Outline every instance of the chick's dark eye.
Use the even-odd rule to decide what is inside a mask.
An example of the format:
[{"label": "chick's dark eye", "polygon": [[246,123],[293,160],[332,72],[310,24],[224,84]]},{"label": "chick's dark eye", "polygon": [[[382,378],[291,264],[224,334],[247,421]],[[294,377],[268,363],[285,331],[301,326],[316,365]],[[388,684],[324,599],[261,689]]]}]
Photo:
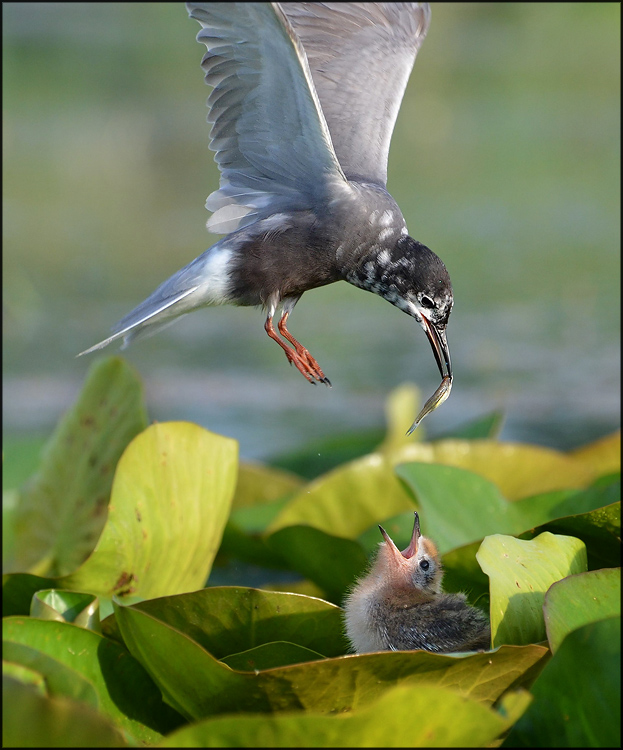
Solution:
[{"label": "chick's dark eye", "polygon": [[421,305],[424,307],[429,309],[434,307],[434,301],[429,297],[425,295],[421,297]]},{"label": "chick's dark eye", "polygon": [[424,559],[425,560],[421,560],[419,564],[420,568],[425,571],[429,569],[430,565],[428,561]]}]

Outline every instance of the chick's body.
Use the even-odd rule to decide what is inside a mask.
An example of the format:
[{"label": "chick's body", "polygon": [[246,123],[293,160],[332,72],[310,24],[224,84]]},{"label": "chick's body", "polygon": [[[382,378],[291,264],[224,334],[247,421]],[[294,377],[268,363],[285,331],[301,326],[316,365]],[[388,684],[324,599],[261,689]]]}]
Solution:
[{"label": "chick's body", "polygon": [[387,650],[404,650],[421,649],[441,653],[490,649],[490,627],[486,616],[479,610],[467,604],[464,594],[441,593],[441,582],[443,573],[437,550],[433,542],[420,534],[419,520],[417,512],[410,546],[401,553],[381,527],[384,538],[370,573],[358,582],[348,597],[345,606],[346,631],[353,648],[358,653]]}]

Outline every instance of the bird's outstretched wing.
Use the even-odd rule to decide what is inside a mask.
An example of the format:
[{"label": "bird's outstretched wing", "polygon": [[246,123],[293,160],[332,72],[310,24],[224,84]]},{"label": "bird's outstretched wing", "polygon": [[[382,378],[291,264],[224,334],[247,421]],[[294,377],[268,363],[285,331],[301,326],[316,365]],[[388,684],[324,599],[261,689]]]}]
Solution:
[{"label": "bird's outstretched wing", "polygon": [[317,203],[328,201],[332,181],[345,182],[317,96],[302,46],[279,5],[275,3],[206,2],[186,4],[190,16],[200,22],[202,29],[196,37],[208,50],[202,61],[206,82],[214,88],[208,99],[208,121],[212,123],[210,148],[216,152],[215,158],[221,172],[220,188],[208,197],[205,207],[214,212],[207,225],[211,232],[226,234],[282,210],[308,209]]},{"label": "bird's outstretched wing", "polygon": [[388,154],[392,132],[416,54],[427,33],[431,12],[427,3],[395,2],[378,3],[356,2],[303,3],[282,3],[283,9],[305,49],[312,76],[338,160],[346,176],[386,184]]}]

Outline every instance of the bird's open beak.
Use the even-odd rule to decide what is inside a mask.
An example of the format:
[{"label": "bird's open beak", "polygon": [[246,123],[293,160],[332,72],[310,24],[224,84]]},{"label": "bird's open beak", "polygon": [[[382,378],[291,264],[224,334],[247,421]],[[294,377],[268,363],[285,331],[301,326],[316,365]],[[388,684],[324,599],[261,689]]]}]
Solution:
[{"label": "bird's open beak", "polygon": [[421,535],[419,517],[419,516],[416,510],[414,513],[415,518],[413,531],[409,546],[404,550],[400,552],[405,559],[409,559],[417,553],[419,540]]},{"label": "bird's open beak", "polygon": [[434,324],[422,315],[421,320],[435,357],[442,379],[441,383],[435,392],[427,401],[407,433],[411,434],[423,418],[440,406],[450,395],[452,384],[452,369],[449,349],[446,336],[446,326]]},{"label": "bird's open beak", "polygon": [[436,325],[431,322],[422,315],[422,320],[424,324],[425,331],[431,345],[442,379],[448,378],[452,380],[452,369],[449,349],[446,336],[446,325]]}]

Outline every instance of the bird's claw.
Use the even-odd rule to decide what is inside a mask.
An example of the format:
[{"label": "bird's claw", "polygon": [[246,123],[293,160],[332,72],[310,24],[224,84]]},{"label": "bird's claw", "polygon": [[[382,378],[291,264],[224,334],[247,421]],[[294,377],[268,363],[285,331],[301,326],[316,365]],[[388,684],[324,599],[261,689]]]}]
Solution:
[{"label": "bird's claw", "polygon": [[317,362],[306,349],[302,348],[286,351],[286,355],[288,359],[311,384],[315,385],[319,382],[331,387],[330,381],[324,374]]}]

